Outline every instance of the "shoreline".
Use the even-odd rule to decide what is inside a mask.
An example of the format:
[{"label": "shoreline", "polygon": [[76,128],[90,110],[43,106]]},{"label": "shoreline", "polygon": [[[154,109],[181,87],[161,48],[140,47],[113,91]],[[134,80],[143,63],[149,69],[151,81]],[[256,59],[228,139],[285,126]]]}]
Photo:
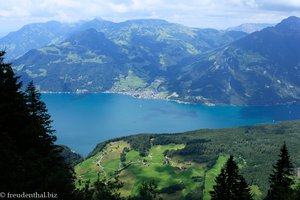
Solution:
[{"label": "shoreline", "polygon": [[111,91],[97,92],[60,92],[44,91],[40,91],[41,94],[74,94],[78,95],[93,94],[117,94],[122,95],[129,96],[136,99],[155,100],[161,100],[165,101],[174,102],[181,104],[192,105],[213,106],[217,106],[216,104],[210,103],[196,103],[179,100],[166,98],[160,97],[151,96],[145,97],[135,94],[137,93],[132,94],[128,92],[115,92]]},{"label": "shoreline", "polygon": [[294,102],[288,102],[284,104],[264,105],[231,105],[223,104],[205,103],[196,103],[179,100],[173,99],[171,99],[167,98],[171,96],[171,95],[166,98],[164,97],[160,97],[150,96],[144,97],[136,93],[124,92],[105,91],[101,92],[62,92],[44,91],[40,91],[41,94],[74,94],[78,95],[93,94],[116,94],[128,96],[136,99],[155,100],[160,100],[165,101],[179,103],[177,104],[194,105],[207,106],[211,107],[218,106],[226,106],[245,107],[261,107],[280,106],[299,105],[300,105]]}]

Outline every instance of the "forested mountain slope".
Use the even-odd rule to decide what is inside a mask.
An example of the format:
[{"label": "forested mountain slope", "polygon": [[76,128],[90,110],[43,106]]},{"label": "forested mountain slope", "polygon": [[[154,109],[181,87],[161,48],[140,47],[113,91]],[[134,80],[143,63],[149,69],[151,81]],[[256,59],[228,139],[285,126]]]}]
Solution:
[{"label": "forested mountain slope", "polygon": [[136,97],[170,99],[192,103],[226,105],[269,105],[293,103],[299,103],[300,93],[299,70],[300,56],[300,19],[296,17],[290,17],[276,25],[248,35],[242,32],[229,32],[210,29],[197,29],[167,22],[163,20],[135,20],[118,23],[114,23],[102,20],[95,20],[81,24],[74,32],[62,42],[32,50],[13,62],[15,69],[23,78],[24,82],[33,79],[40,89],[47,92],[102,92],[106,91],[129,94]]},{"label": "forested mountain slope", "polygon": [[209,199],[209,192],[214,184],[214,179],[220,172],[229,155],[233,155],[238,163],[241,172],[251,186],[251,189],[255,199],[260,199],[265,195],[268,188],[268,177],[272,170],[272,164],[276,161],[280,148],[285,140],[288,147],[295,169],[300,168],[300,156],[299,152],[300,140],[300,121],[290,121],[278,123],[222,129],[206,129],[176,134],[145,134],[135,135],[114,139],[98,144],[96,148],[90,154],[87,159],[75,166],[75,171],[78,177],[82,181],[90,180],[95,181],[99,174],[101,178],[111,178],[115,176],[119,176],[121,182],[124,182],[124,187],[120,190],[123,195],[136,195],[138,191],[138,186],[144,181],[154,180],[158,184],[158,188],[162,196],[168,199],[198,199],[200,198]]},{"label": "forested mountain slope", "polygon": [[128,92],[131,94],[141,94],[145,97],[162,98],[166,98],[172,94],[168,89],[169,85],[169,81],[168,69],[185,59],[190,59],[197,55],[201,55],[205,53],[224,46],[246,35],[246,33],[233,31],[219,31],[212,29],[203,29],[191,28],[161,20],[133,20],[120,23],[114,23],[107,21],[96,19],[79,25],[64,41],[40,48],[31,50],[18,59],[13,61],[16,71],[23,77],[24,83],[33,79],[42,91],[63,92],[102,92],[108,90],[114,92]]}]

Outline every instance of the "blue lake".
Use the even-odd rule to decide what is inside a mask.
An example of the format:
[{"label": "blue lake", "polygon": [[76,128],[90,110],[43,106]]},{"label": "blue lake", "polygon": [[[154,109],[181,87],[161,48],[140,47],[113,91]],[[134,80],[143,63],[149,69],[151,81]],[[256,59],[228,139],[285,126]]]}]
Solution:
[{"label": "blue lake", "polygon": [[115,94],[43,94],[42,99],[46,104],[53,121],[53,127],[57,132],[56,134],[58,138],[57,143],[67,145],[85,157],[99,142],[116,137],[140,133],[173,133],[204,128],[218,128],[257,124],[257,123],[274,122],[287,120],[300,119],[300,106],[291,105],[285,106],[252,107],[238,106],[216,106],[212,107],[208,106],[180,104],[179,103],[159,100],[153,100],[137,99],[127,96]]}]

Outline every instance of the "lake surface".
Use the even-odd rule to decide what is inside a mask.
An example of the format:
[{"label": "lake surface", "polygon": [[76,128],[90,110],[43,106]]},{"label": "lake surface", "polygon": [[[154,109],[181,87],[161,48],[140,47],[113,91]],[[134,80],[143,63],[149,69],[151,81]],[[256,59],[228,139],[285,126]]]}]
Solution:
[{"label": "lake surface", "polygon": [[258,123],[272,122],[297,119],[300,119],[300,106],[291,105],[287,106],[252,107],[238,106],[216,106],[212,107],[208,106],[181,104],[174,102],[159,100],[154,100],[136,99],[128,96],[115,94],[42,94],[42,99],[46,103],[53,120],[53,127],[57,132],[56,134],[58,138],[57,143],[66,145],[85,157],[99,142],[116,137],[140,133],[173,133],[204,128],[218,128],[257,124]]}]

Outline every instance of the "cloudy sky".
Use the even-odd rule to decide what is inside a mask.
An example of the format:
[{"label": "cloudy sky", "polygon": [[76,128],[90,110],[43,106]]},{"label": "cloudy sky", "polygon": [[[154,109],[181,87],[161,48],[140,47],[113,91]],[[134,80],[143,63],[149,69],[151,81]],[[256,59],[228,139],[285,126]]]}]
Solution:
[{"label": "cloudy sky", "polygon": [[300,17],[300,0],[8,0],[0,0],[0,36],[17,29],[26,24],[34,22],[43,22],[51,20],[57,20],[63,22],[74,22],[80,20],[86,20],[98,17],[116,22],[132,19],[143,18],[159,18],[193,27],[208,27],[220,29],[224,29],[228,27],[250,22],[259,23],[276,23],[287,17],[292,15]]}]

